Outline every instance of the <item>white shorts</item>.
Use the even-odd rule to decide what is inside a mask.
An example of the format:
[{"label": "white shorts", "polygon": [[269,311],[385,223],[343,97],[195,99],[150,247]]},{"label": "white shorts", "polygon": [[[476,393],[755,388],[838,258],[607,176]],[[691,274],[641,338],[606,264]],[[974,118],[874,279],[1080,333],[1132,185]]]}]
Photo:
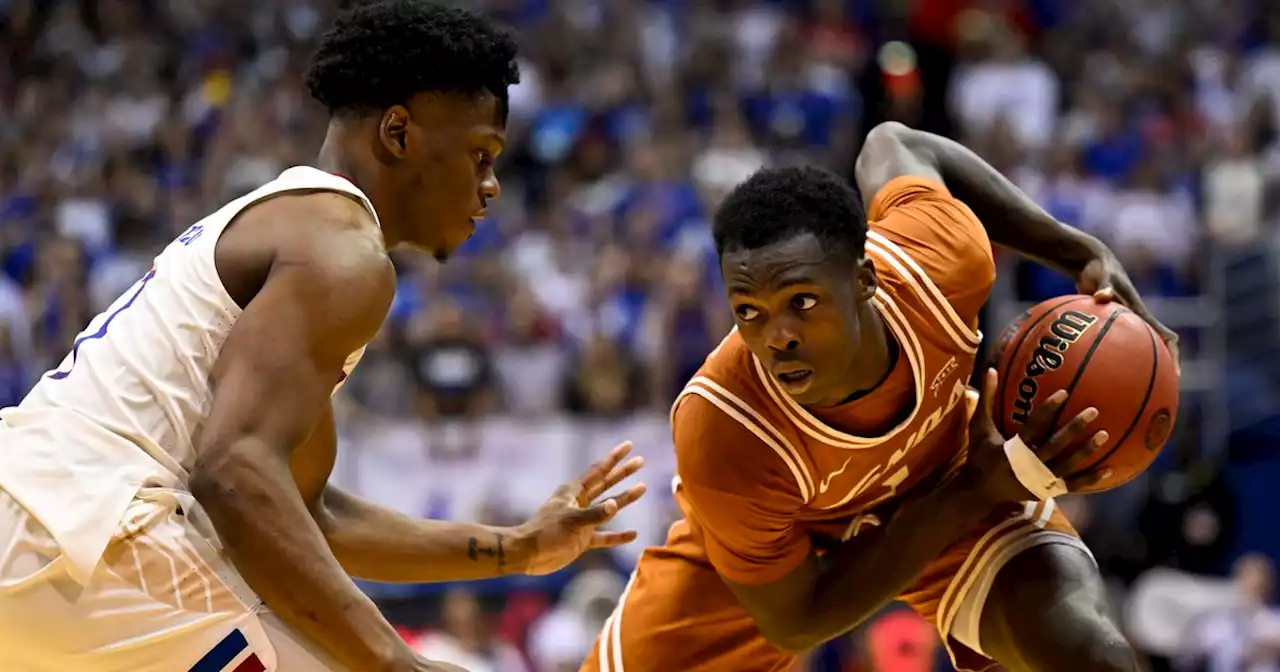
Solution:
[{"label": "white shorts", "polygon": [[269,613],[232,566],[186,517],[172,491],[149,491],[132,502],[118,531],[87,586],[81,586],[68,576],[60,549],[41,523],[0,489],[0,672],[189,672],[340,671],[344,669]]}]

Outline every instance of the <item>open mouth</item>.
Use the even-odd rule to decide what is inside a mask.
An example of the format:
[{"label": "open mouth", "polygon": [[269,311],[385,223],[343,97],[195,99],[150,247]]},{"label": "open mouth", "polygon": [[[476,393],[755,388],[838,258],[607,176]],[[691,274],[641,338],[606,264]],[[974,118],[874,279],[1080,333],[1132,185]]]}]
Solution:
[{"label": "open mouth", "polygon": [[775,373],[775,377],[782,383],[789,386],[799,385],[808,381],[814,372],[810,369],[800,369],[797,370]]}]

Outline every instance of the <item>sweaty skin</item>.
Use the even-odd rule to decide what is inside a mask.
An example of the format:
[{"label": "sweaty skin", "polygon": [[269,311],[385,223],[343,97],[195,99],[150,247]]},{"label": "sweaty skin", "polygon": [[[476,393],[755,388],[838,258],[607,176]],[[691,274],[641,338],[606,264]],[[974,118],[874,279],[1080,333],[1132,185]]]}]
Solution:
[{"label": "sweaty skin", "polygon": [[217,246],[216,263],[225,287],[244,309],[228,337],[213,373],[215,404],[206,425],[191,482],[192,493],[208,511],[230,557],[251,587],[287,623],[326,647],[341,662],[354,669],[393,658],[401,639],[343,571],[292,476],[290,465],[330,459],[296,451],[316,429],[348,355],[363,346],[377,332],[394,296],[394,272],[376,228],[355,202],[334,193],[278,198],[248,210],[223,235]]},{"label": "sweaty skin", "polygon": [[367,502],[327,484],[337,453],[330,397],[349,358],[379,331],[395,293],[395,274],[387,250],[396,245],[415,247],[443,260],[469,237],[486,203],[500,194],[493,163],[505,140],[496,98],[485,95],[422,95],[371,118],[334,118],[317,164],[360,185],[378,210],[379,222],[353,198],[330,192],[284,194],[248,208],[226,229],[217,243],[215,263],[224,288],[243,310],[221,350],[211,377],[215,401],[200,438],[190,488],[215,525],[229,557],[253,590],[283,621],[315,641],[352,670],[445,670],[454,668],[418,658],[350,578],[418,582],[484,579],[514,572],[537,574],[557,571],[590,548],[605,548],[633,541],[636,533],[596,531],[645,492],[641,484],[603,501],[595,500],[643,466],[640,458],[625,460],[631,444],[623,444],[581,476],[561,486],[527,523],[511,528],[415,519]]}]

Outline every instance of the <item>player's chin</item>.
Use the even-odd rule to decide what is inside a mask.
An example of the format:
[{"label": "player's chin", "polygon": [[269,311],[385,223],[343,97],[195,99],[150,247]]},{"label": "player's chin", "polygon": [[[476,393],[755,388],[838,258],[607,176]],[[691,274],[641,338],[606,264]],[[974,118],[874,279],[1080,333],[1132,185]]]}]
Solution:
[{"label": "player's chin", "polygon": [[460,248],[466,243],[475,232],[476,223],[468,217],[464,222],[446,232],[446,241],[434,251],[434,257],[441,263],[445,262]]}]

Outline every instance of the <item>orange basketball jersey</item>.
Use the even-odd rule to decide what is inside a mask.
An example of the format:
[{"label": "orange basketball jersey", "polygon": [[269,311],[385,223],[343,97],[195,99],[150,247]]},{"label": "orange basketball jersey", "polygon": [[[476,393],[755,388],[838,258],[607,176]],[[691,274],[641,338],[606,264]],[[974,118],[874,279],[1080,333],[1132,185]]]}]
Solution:
[{"label": "orange basketball jersey", "polygon": [[980,221],[937,182],[908,176],[885,185],[872,204],[866,250],[880,281],[873,302],[898,344],[897,362],[886,380],[866,397],[824,412],[811,411],[791,400],[735,331],[711,354],[674,403],[672,417],[678,464],[676,497],[716,569],[728,579],[745,584],[764,584],[783,578],[809,554],[815,539],[821,547],[850,539],[864,526],[880,524],[877,514],[899,497],[946,472],[962,456],[974,393],[967,385],[982,335],[976,331],[977,315],[995,278],[990,245]]}]

